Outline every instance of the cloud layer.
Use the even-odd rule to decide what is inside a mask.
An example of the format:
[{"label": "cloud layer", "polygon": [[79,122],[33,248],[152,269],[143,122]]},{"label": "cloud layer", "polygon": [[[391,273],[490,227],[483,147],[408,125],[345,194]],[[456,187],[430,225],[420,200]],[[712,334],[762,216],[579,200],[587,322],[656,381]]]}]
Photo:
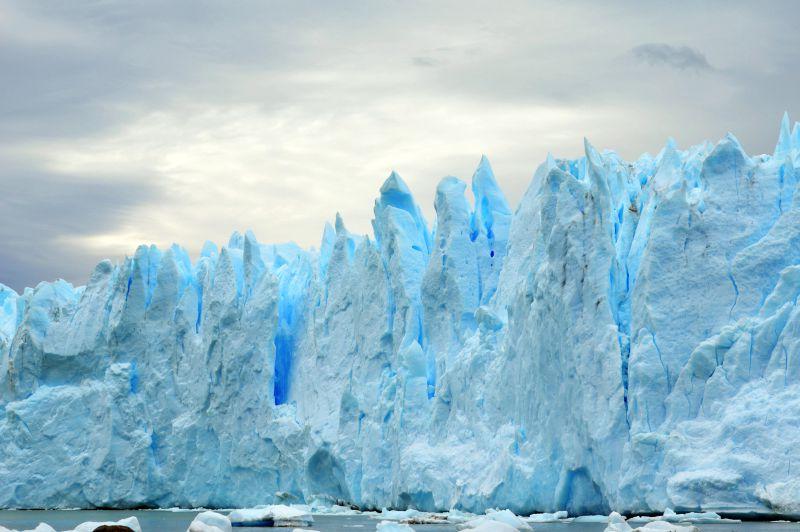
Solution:
[{"label": "cloud layer", "polygon": [[323,223],[340,210],[352,231],[369,232],[372,202],[383,179],[395,168],[406,178],[430,219],[435,185],[446,174],[469,178],[482,153],[488,155],[511,202],[516,203],[548,150],[563,157],[580,155],[583,136],[629,157],[658,150],[671,135],[683,146],[734,131],[750,152],[771,152],[782,111],[800,115],[796,53],[800,40],[794,24],[800,9],[791,1],[762,12],[749,3],[628,4],[554,3],[412,2],[408,3],[316,2],[90,2],[1,2],[0,9],[0,208],[0,281],[17,289],[61,276],[82,285],[96,261],[132,253],[138,243],[179,243],[196,253],[206,238],[224,243],[232,230],[252,228],[262,242],[294,240],[307,247],[318,243]]},{"label": "cloud layer", "polygon": [[636,46],[632,50],[633,54],[639,60],[654,65],[664,65],[681,70],[691,69],[700,71],[705,70],[713,70],[704,54],[693,48],[686,46],[673,46],[663,43],[648,43]]}]

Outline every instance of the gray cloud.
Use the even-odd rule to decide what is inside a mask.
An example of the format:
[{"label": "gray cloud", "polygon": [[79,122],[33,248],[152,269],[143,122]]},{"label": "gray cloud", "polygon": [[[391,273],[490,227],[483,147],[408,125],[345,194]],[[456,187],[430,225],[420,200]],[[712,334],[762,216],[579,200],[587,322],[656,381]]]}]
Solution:
[{"label": "gray cloud", "polygon": [[159,197],[156,185],[145,176],[97,176],[80,178],[62,175],[0,159],[3,190],[0,196],[0,211],[5,221],[0,227],[0,281],[19,291],[28,286],[34,286],[43,280],[51,280],[59,277],[84,282],[98,259],[80,246],[80,238],[112,231],[129,221],[129,217],[137,206],[152,203]]},{"label": "gray cloud", "polygon": [[681,70],[688,70],[706,71],[714,70],[703,53],[693,48],[686,46],[672,46],[668,44],[660,43],[645,43],[632,48],[631,52],[637,60],[656,66],[664,65]]},{"label": "gray cloud", "polygon": [[[59,276],[81,284],[97,260],[132,253],[138,242],[182,243],[195,253],[205,238],[224,243],[232,230],[252,228],[261,240],[317,245],[324,222],[340,210],[352,231],[369,232],[372,200],[389,171],[396,168],[409,183],[430,220],[435,186],[442,176],[452,174],[468,179],[482,152],[487,154],[512,204],[521,197],[537,164],[551,151],[560,156],[580,156],[582,137],[631,157],[658,150],[670,135],[684,146],[733,131],[751,152],[772,152],[778,120],[785,109],[800,116],[800,71],[794,68],[800,36],[793,24],[800,6],[784,1],[767,12],[748,2],[666,3],[606,3],[601,10],[586,2],[510,2],[492,6],[476,0],[369,4],[354,1],[277,3],[245,0],[234,4],[200,0],[121,2],[3,1],[0,20],[0,236],[0,282],[19,288]],[[713,59],[714,75],[681,75],[713,68],[703,53]],[[643,75],[640,61],[663,65]],[[690,43],[692,48],[642,43]]]},{"label": "gray cloud", "polygon": [[424,67],[434,67],[438,65],[439,61],[431,57],[423,56],[417,56],[412,58],[412,62],[415,66]]}]

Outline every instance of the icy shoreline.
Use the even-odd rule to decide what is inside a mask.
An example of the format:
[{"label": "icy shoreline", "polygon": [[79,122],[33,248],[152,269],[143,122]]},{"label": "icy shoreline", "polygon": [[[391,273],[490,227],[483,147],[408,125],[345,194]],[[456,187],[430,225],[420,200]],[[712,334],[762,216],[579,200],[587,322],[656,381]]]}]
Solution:
[{"label": "icy shoreline", "polygon": [[[240,526],[274,528],[313,528],[315,520],[312,516],[338,517],[361,516],[371,518],[377,531],[413,531],[416,525],[450,525],[466,532],[511,530],[528,531],[539,525],[558,523],[593,523],[606,525],[606,532],[629,532],[636,529],[645,532],[698,532],[694,524],[737,523],[741,521],[725,519],[711,512],[678,514],[670,510],[659,516],[625,518],[618,514],[571,517],[564,511],[526,516],[518,516],[508,510],[489,510],[484,514],[479,515],[453,510],[449,512],[422,512],[415,510],[383,510],[379,512],[363,512],[343,507],[318,507],[313,511],[310,505],[267,505],[257,508],[232,510],[225,515],[223,511],[193,510],[194,518],[188,526],[187,532],[233,532],[233,528]],[[126,526],[135,532],[145,532],[146,528],[140,525],[136,517],[131,516],[117,521],[87,522],[75,527],[73,532],[89,532],[101,524],[113,524]],[[42,522],[35,532],[51,532],[55,529]],[[171,513],[186,513],[190,510],[169,509],[155,511]],[[0,521],[0,531],[13,530],[3,528]],[[0,510],[0,520],[4,514]]]}]

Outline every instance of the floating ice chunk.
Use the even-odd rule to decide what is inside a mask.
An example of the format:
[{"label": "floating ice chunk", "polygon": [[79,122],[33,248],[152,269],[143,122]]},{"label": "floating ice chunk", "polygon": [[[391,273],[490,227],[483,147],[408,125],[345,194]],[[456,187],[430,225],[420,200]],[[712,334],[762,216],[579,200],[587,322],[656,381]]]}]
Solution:
[{"label": "floating ice chunk", "polygon": [[359,510],[347,506],[342,506],[342,505],[326,503],[325,501],[315,500],[310,505],[312,514],[335,515],[359,515],[363,513]]},{"label": "floating ice chunk", "polygon": [[547,513],[533,514],[524,519],[530,523],[541,523],[556,522],[568,518],[568,511],[558,511],[553,513]]},{"label": "floating ice chunk", "polygon": [[414,529],[410,526],[408,524],[398,523],[394,521],[382,521],[376,525],[376,530],[380,532],[414,532]]},{"label": "floating ice chunk", "polygon": [[641,527],[634,529],[634,532],[699,532],[698,528],[692,525],[680,525],[660,520],[658,521],[652,521]]},{"label": "floating ice chunk", "polygon": [[517,529],[505,523],[491,520],[485,520],[475,526],[470,528],[462,528],[462,532],[515,532]]},{"label": "floating ice chunk", "polygon": [[573,522],[588,523],[608,523],[610,516],[602,515],[586,515],[582,516],[578,516],[572,519]]},{"label": "floating ice chunk", "polygon": [[[608,524],[604,532],[699,532],[698,528],[692,525],[680,525],[662,520],[652,521],[641,527],[633,528],[629,525],[625,518],[615,511],[608,518]],[[668,516],[673,518],[676,514],[672,512]]]},{"label": "floating ice chunk", "polygon": [[387,510],[385,507],[380,513],[372,516],[372,518],[387,521],[402,521],[420,517],[425,514],[415,509],[401,510]]},{"label": "floating ice chunk", "polygon": [[309,526],[314,520],[307,506],[268,505],[263,507],[248,509],[238,509],[231,512],[228,517],[233,526],[263,527],[296,527]]},{"label": "floating ice chunk", "polygon": [[624,516],[616,512],[612,512],[607,518],[607,526],[604,532],[631,532],[632,528],[627,522]]},{"label": "floating ice chunk", "polygon": [[433,524],[445,524],[449,523],[447,513],[431,513],[423,512],[418,516],[403,520],[402,522],[408,524],[426,524],[424,525]]},{"label": "floating ice chunk", "polygon": [[651,517],[649,516],[638,516],[631,518],[632,520],[643,521],[664,521],[674,523],[686,522],[699,523],[734,522],[738,522],[738,520],[727,519],[723,519],[720,515],[715,512],[699,512],[677,513],[670,508],[666,508],[662,516]]},{"label": "floating ice chunk", "polygon": [[457,509],[451,509],[448,513],[447,518],[447,522],[457,524],[465,523],[472,519],[476,518],[475,514],[470,513],[461,511]]},{"label": "floating ice chunk", "polygon": [[45,523],[40,523],[33,529],[31,529],[20,531],[10,529],[0,526],[0,532],[57,532],[51,526]]},{"label": "floating ice chunk", "polygon": [[232,532],[232,527],[230,519],[226,516],[212,511],[206,511],[197,515],[191,523],[187,532]]},{"label": "floating ice chunk", "polygon": [[[532,530],[532,527],[519,517],[509,510],[495,510],[489,509],[486,515],[477,517],[468,521],[462,525],[465,530],[477,529],[485,524],[496,526],[499,522],[508,526],[510,530]],[[485,529],[490,531],[490,528]]]},{"label": "floating ice chunk", "polygon": [[85,522],[74,528],[71,532],[93,532],[97,528],[104,525],[109,526],[122,526],[130,528],[134,532],[142,532],[138,519],[134,516],[125,518],[115,522],[110,521],[102,522]]},{"label": "floating ice chunk", "polygon": [[[445,512],[441,513],[426,512],[422,512],[415,509],[401,510],[388,510],[384,508],[381,512],[370,516],[374,519],[380,519],[386,521],[394,521],[409,524],[445,524],[449,522],[454,522],[449,520],[450,514]],[[455,522],[464,522],[468,519],[466,518]],[[471,513],[469,517],[475,517]]]},{"label": "floating ice chunk", "polygon": [[486,518],[487,517],[493,520],[507,524],[518,530],[531,530],[532,528],[522,519],[509,510],[508,509],[502,510],[490,510],[487,510]]}]

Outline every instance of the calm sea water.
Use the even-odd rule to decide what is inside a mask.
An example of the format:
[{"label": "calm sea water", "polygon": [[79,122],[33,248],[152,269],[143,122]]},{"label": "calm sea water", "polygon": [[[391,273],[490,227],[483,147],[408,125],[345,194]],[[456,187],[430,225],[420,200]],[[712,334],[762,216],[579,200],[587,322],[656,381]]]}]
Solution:
[{"label": "calm sea water", "polygon": [[[57,530],[68,530],[85,521],[115,521],[133,515],[137,517],[144,532],[185,532],[197,512],[147,511],[52,511],[46,510],[38,511],[0,510],[0,525],[13,529],[22,529],[33,528],[40,522],[46,522]],[[324,532],[343,532],[374,531],[378,521],[367,516],[322,516],[315,516],[315,523],[311,528]],[[703,524],[697,525],[701,532],[800,532],[800,523],[743,522],[737,523]],[[599,523],[549,523],[533,525],[535,532],[602,532],[606,525]],[[412,525],[417,532],[451,532],[456,530],[455,526],[443,525]],[[237,532],[265,532],[265,528],[233,528]]]}]

